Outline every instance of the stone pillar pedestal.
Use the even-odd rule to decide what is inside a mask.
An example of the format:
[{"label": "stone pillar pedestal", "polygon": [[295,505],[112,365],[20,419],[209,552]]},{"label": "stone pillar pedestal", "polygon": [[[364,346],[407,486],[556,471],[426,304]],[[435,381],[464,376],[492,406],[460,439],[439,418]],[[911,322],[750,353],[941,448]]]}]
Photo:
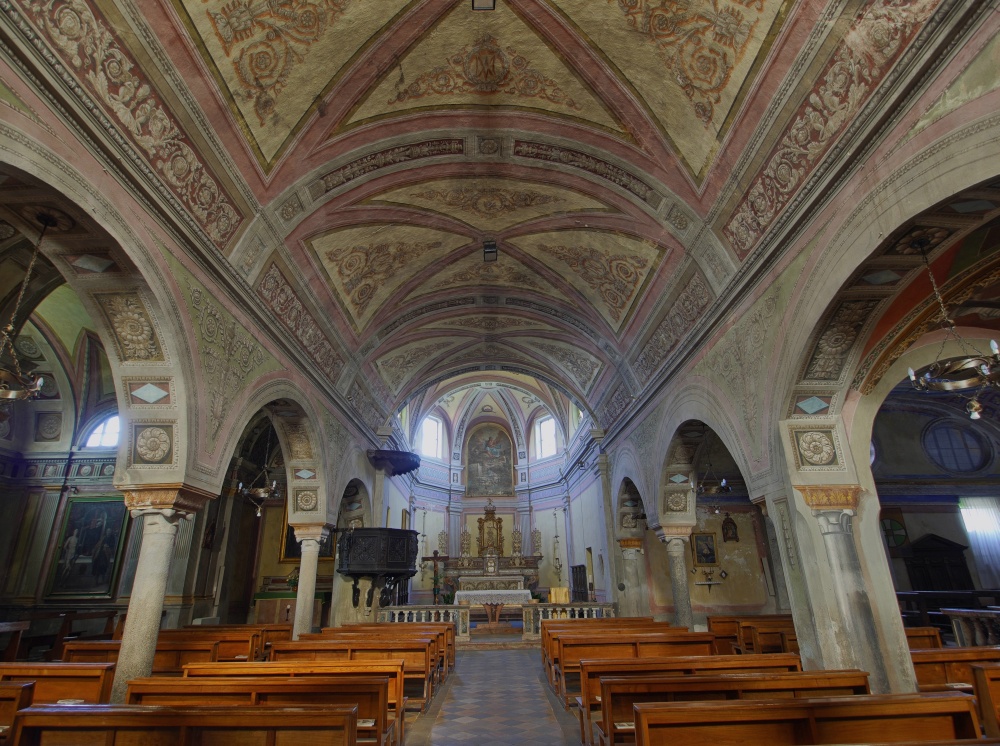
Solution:
[{"label": "stone pillar pedestal", "polygon": [[326,524],[294,526],[295,535],[301,546],[301,553],[294,625],[292,638],[297,640],[300,634],[312,632],[312,624],[320,545],[328,536],[329,528]]},{"label": "stone pillar pedestal", "polygon": [[[641,576],[639,565],[641,558],[642,538],[624,538],[618,540],[623,555],[625,589],[622,593],[622,616],[628,616],[633,617],[642,616],[641,601],[643,597]],[[644,611],[648,615],[648,608]]]},{"label": "stone pillar pedestal", "polygon": [[111,702],[124,703],[129,679],[151,676],[170,568],[180,520],[192,518],[194,513],[212,496],[203,492],[174,487],[155,486],[155,488],[123,489],[125,503],[134,519],[143,518],[142,540],[113,684]]},{"label": "stone pillar pedestal", "polygon": [[686,547],[689,541],[687,537],[675,537],[664,537],[668,556],[669,572],[675,611],[675,626],[690,630],[693,626],[693,614],[688,583],[688,575],[685,560]]}]

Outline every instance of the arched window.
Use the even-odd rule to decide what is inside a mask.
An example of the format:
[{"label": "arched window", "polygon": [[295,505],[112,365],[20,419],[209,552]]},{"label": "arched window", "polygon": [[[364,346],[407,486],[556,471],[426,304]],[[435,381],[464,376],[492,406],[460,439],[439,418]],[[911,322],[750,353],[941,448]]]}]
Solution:
[{"label": "arched window", "polygon": [[86,442],[85,447],[92,448],[98,448],[113,447],[118,445],[120,432],[120,421],[118,415],[114,415],[104,420],[95,427],[91,432]]},{"label": "arched window", "polygon": [[924,435],[923,442],[926,452],[935,463],[946,471],[953,473],[974,472],[984,467],[988,453],[981,438],[968,427],[962,427],[952,423],[945,422],[933,425]]},{"label": "arched window", "polygon": [[421,427],[420,446],[420,451],[422,455],[434,458],[442,459],[444,447],[444,430],[442,420],[437,417],[431,416],[427,416],[423,422]]},{"label": "arched window", "polygon": [[555,455],[557,450],[555,420],[550,416],[546,416],[536,421],[535,428],[535,436],[536,458],[546,458]]}]

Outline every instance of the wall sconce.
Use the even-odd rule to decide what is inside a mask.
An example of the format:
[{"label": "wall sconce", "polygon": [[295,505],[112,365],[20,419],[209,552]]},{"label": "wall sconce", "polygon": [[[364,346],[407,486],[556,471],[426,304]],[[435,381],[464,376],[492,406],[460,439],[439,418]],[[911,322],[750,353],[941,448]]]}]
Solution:
[{"label": "wall sconce", "polygon": [[498,250],[496,241],[492,239],[488,239],[483,241],[483,254],[484,262],[496,262],[498,258]]}]

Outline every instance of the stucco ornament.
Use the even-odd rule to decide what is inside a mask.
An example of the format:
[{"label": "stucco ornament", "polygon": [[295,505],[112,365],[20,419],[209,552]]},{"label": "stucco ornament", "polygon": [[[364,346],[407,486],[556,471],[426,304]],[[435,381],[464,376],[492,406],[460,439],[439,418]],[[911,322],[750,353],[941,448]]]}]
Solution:
[{"label": "stucco ornament", "polygon": [[302,511],[306,511],[307,512],[316,510],[318,503],[318,499],[317,492],[312,490],[305,491],[300,491],[296,493],[297,510]]},{"label": "stucco ornament", "polygon": [[684,512],[687,508],[687,495],[682,493],[674,493],[668,495],[666,499],[666,504],[668,511],[675,512]]},{"label": "stucco ornament", "polygon": [[164,357],[160,344],[145,306],[137,294],[101,294],[95,296],[114,333],[117,347],[123,361],[163,361]]},{"label": "stucco ornament", "polygon": [[164,429],[157,427],[148,427],[138,433],[136,441],[136,452],[145,460],[151,462],[158,462],[163,460],[169,452],[171,445],[170,435]]},{"label": "stucco ornament", "polygon": [[812,431],[800,434],[798,446],[803,458],[810,464],[818,466],[830,464],[835,456],[835,449],[832,441],[829,436],[821,432]]}]

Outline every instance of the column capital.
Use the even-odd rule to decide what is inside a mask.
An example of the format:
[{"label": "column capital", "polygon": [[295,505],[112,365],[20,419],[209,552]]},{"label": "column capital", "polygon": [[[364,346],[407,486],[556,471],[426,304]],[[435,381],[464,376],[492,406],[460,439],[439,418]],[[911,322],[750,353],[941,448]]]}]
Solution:
[{"label": "column capital", "polygon": [[196,513],[211,500],[216,499],[217,495],[202,489],[183,484],[156,484],[154,485],[138,485],[122,486],[118,488],[123,494],[126,507],[131,511],[167,511],[171,510],[184,513]]},{"label": "column capital", "polygon": [[660,525],[655,532],[658,539],[666,545],[673,539],[679,539],[687,541],[693,531],[694,526],[688,525]]},{"label": "column capital", "polygon": [[641,549],[644,541],[640,538],[622,538],[617,541],[622,550],[637,549]]},{"label": "column capital", "polygon": [[794,489],[801,493],[806,504],[813,510],[849,510],[853,511],[857,509],[862,489],[860,485],[849,484],[847,485],[793,485]]},{"label": "column capital", "polygon": [[330,524],[304,524],[302,525],[293,525],[292,527],[295,533],[296,540],[300,542],[307,540],[312,540],[321,542],[329,536],[330,532]]}]

